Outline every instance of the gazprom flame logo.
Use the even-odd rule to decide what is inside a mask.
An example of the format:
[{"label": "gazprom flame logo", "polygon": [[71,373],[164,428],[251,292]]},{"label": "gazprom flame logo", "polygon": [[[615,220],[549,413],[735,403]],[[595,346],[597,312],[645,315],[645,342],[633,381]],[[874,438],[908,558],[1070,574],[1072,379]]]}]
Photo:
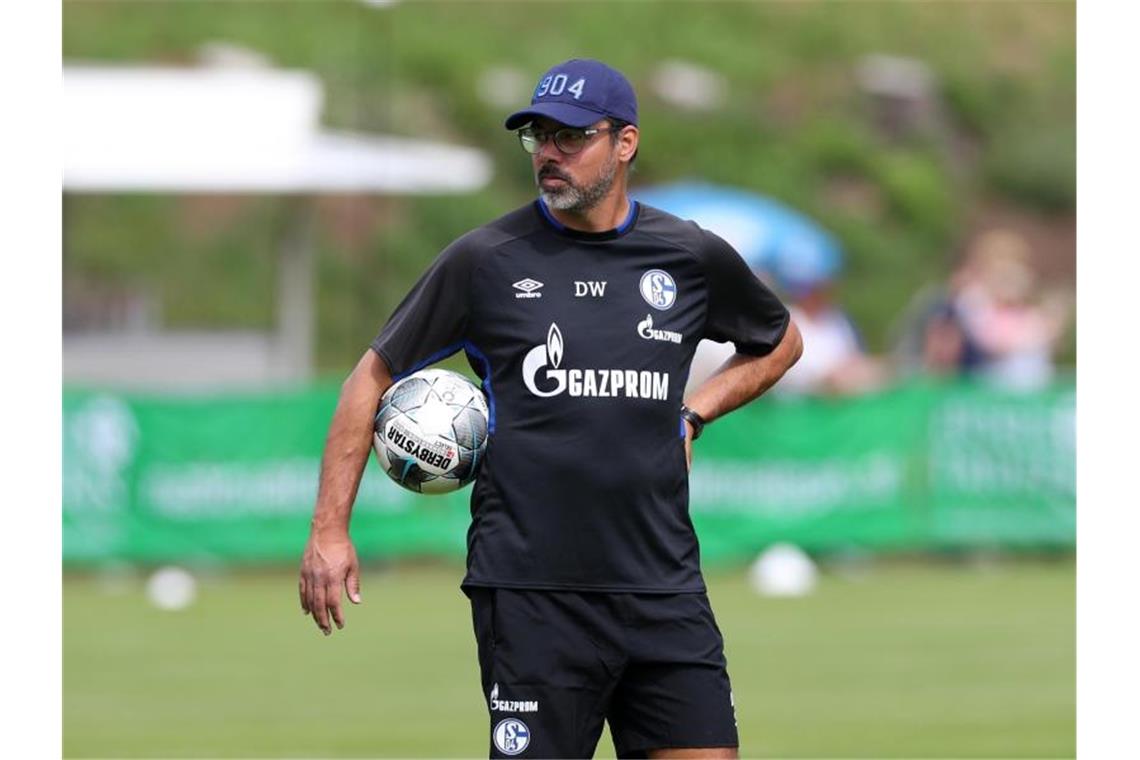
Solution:
[{"label": "gazprom flame logo", "polygon": [[[552,323],[548,331],[546,343],[532,348],[524,358],[523,367],[523,376],[526,387],[534,394],[541,397],[550,397],[564,393],[566,386],[566,371],[559,368],[563,357],[564,343],[562,335],[556,323]],[[546,379],[555,381],[555,389],[545,391],[537,388],[536,379],[537,372],[548,365],[550,366],[546,373]]]},{"label": "gazprom flame logo", "polygon": [[648,340],[666,341],[679,344],[681,343],[683,338],[682,334],[678,332],[659,329],[655,329],[652,316],[648,313],[646,318],[637,324],[637,333],[642,337]]},{"label": "gazprom flame logo", "polygon": [[557,369],[561,363],[564,345],[561,333],[556,323],[552,323],[548,332],[546,348],[551,367]]},{"label": "gazprom flame logo", "polygon": [[556,323],[552,323],[547,334],[546,342],[529,350],[523,360],[522,370],[524,385],[534,395],[546,398],[566,393],[572,397],[601,398],[635,398],[667,401],[669,375],[665,372],[645,370],[576,368],[566,369],[561,367],[564,351],[564,339]]}]

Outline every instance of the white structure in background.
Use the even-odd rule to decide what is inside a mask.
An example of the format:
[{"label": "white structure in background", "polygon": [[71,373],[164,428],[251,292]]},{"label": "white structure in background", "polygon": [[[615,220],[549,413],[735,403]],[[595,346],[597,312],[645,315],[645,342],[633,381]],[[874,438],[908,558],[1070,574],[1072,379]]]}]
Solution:
[{"label": "white structure in background", "polygon": [[723,106],[727,99],[728,87],[725,77],[713,69],[689,61],[677,59],[669,59],[659,62],[653,71],[650,84],[654,93],[660,98],[676,108],[697,112],[705,112],[714,110]]},{"label": "white structure in background", "polygon": [[198,388],[303,381],[311,375],[314,316],[310,206],[305,197],[321,193],[452,194],[477,191],[491,180],[491,160],[479,150],[414,139],[324,130],[319,126],[324,93],[318,78],[307,72],[245,66],[222,68],[121,67],[68,64],[63,70],[64,192],[245,193],[297,195],[291,230],[282,242],[275,335],[255,332],[144,331],[64,334],[64,382],[123,387]]},{"label": "white structure in background", "polygon": [[855,70],[856,82],[863,93],[870,98],[873,118],[877,127],[889,136],[896,139],[912,132],[929,130],[946,131],[939,101],[939,82],[933,71],[923,61],[911,58],[882,54],[870,54],[860,59]]},{"label": "white structure in background", "polygon": [[321,130],[319,121],[324,92],[318,79],[308,72],[265,69],[159,69],[66,66],[64,72],[65,190],[77,192],[193,192],[312,193],[316,192],[457,193],[477,190],[491,179],[490,161],[481,151],[420,140]]},{"label": "white structure in background", "polygon": [[520,102],[529,102],[533,93],[534,82],[531,75],[516,67],[506,66],[489,66],[479,74],[476,83],[476,91],[481,101],[493,107],[514,110]]}]

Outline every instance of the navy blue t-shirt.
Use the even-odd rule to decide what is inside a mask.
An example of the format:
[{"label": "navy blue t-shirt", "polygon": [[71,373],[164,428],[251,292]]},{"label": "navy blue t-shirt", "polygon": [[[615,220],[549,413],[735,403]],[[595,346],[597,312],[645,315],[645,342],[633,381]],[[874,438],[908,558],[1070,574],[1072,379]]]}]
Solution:
[{"label": "navy blue t-shirt", "polygon": [[695,224],[636,202],[621,227],[604,233],[584,233],[561,226],[537,200],[461,237],[444,250],[406,296],[372,344],[397,379],[463,349],[482,382],[491,414],[488,448],[472,493],[466,586],[670,593],[703,590],[698,543],[688,512],[688,482],[680,407],[692,357],[700,338],[733,342],[740,353],[765,356],[781,341],[790,319],[786,308],[726,242]]}]

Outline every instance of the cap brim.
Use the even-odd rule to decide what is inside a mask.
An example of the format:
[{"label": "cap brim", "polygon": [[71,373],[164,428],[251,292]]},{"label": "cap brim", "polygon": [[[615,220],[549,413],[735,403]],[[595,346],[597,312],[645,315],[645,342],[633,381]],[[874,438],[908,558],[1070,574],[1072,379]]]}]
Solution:
[{"label": "cap brim", "polygon": [[567,126],[582,128],[592,125],[606,115],[596,111],[566,103],[556,102],[538,104],[513,114],[508,117],[505,122],[505,128],[509,130],[517,129],[531,122],[540,117],[546,117]]}]

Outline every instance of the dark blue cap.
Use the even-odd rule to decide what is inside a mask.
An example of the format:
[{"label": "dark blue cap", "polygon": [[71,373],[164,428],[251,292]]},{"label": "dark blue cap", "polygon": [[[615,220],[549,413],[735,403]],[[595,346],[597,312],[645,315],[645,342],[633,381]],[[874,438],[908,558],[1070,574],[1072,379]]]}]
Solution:
[{"label": "dark blue cap", "polygon": [[638,121],[636,96],[631,84],[620,72],[599,61],[587,59],[572,59],[553,67],[541,77],[535,89],[530,108],[515,113],[506,118],[505,127],[512,130],[521,127],[539,117],[546,117],[571,127],[586,127],[605,117],[611,117],[636,125]]}]

